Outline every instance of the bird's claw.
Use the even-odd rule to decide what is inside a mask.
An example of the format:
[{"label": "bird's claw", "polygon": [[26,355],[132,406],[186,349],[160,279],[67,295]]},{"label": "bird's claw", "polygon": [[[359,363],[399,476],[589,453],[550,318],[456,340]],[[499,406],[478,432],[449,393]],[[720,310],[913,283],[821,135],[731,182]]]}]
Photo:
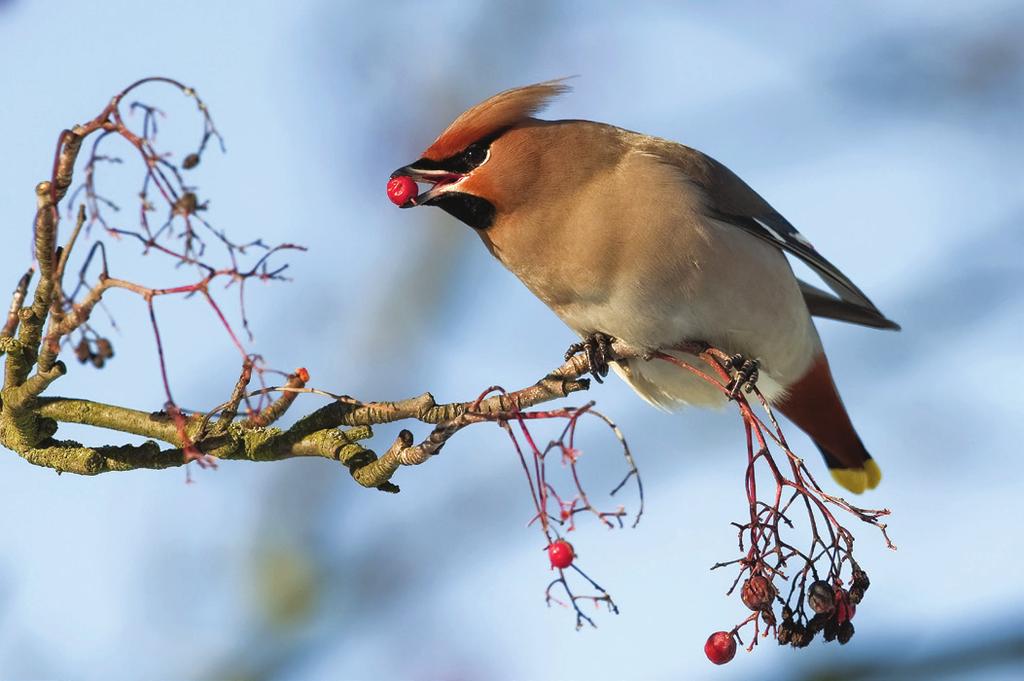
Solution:
[{"label": "bird's claw", "polygon": [[725,362],[727,370],[735,370],[735,376],[727,385],[730,399],[736,399],[742,389],[749,393],[759,378],[759,361],[755,359],[748,359],[739,353],[731,357]]},{"label": "bird's claw", "polygon": [[582,352],[586,354],[590,367],[591,374],[598,383],[603,383],[603,379],[609,372],[609,362],[613,357],[612,345],[615,340],[609,335],[599,332],[595,332],[586,337],[582,342],[572,344],[564,354],[567,361],[577,354]]}]

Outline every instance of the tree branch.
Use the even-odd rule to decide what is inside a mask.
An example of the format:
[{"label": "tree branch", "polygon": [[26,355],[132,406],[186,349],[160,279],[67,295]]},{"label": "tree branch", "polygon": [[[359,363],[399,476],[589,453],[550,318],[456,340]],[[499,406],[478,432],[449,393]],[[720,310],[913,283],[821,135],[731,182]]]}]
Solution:
[{"label": "tree branch", "polygon": [[[303,456],[314,456],[336,460],[349,467],[354,478],[364,487],[384,486],[400,466],[423,463],[461,428],[497,415],[507,417],[535,405],[558,399],[588,388],[589,381],[580,377],[590,370],[585,354],[573,357],[528,388],[475,401],[437,404],[429,393],[399,401],[363,403],[349,398],[337,400],[302,418],[286,430],[236,421],[204,438],[202,433],[212,414],[187,416],[183,426],[164,411],[152,413],[88,400],[59,397],[42,397],[35,400],[34,415],[55,423],[74,423],[151,438],[174,446],[163,451],[153,442],[138,446],[88,447],[79,443],[48,439],[35,446],[16,449],[27,461],[63,472],[92,475],[106,472],[176,467],[188,462],[181,449],[186,438],[204,454],[226,460],[274,461]],[[382,458],[356,443],[373,435],[369,426],[413,419],[426,424],[439,424],[423,443],[414,446],[411,432],[404,430]],[[236,408],[241,396],[236,393],[222,415]],[[298,390],[287,384],[280,389],[293,400]],[[278,415],[263,411],[262,420],[275,420]]]}]

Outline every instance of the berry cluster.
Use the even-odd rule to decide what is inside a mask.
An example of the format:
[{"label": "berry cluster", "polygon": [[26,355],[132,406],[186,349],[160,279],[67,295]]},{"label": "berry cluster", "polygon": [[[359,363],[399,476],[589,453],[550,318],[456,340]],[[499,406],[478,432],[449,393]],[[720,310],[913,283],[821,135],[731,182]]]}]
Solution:
[{"label": "berry cluster", "polygon": [[[738,565],[739,572],[727,594],[739,588],[741,601],[752,612],[730,631],[714,633],[704,648],[709,660],[721,665],[734,657],[728,642],[743,643],[740,631],[749,626],[752,632],[747,650],[751,651],[759,639],[774,635],[778,642],[799,648],[808,645],[819,632],[826,641],[848,642],[855,632],[851,620],[870,583],[853,556],[854,534],[840,521],[844,513],[877,528],[890,549],[895,549],[882,519],[889,514],[888,509],[863,509],[825,491],[816,481],[802,459],[792,452],[768,402],[754,384],[741,391],[731,391],[730,358],[713,348],[697,353],[712,370],[711,374],[662,354],[656,355],[718,384],[737,406],[746,432],[747,456],[745,487],[748,515],[744,522],[737,522],[740,557],[715,564],[712,569]],[[780,584],[789,583],[788,595],[780,596]],[[781,621],[773,607],[781,605]]]},{"label": "berry cluster", "polygon": [[[842,581],[836,578],[833,582],[817,579],[807,585],[806,570],[801,588],[790,592],[790,601],[798,593],[794,609],[787,601],[781,608],[781,622],[777,623],[773,607],[776,602],[783,603],[776,588],[770,579],[760,574],[752,576],[744,581],[741,588],[741,600],[753,613],[749,618],[729,632],[720,631],[711,635],[705,645],[705,654],[713,664],[725,664],[734,658],[741,628],[750,622],[755,622],[755,640],[750,646],[756,645],[757,623],[763,624],[765,637],[773,630],[779,644],[800,648],[808,646],[819,633],[826,642],[837,641],[842,645],[850,641],[855,631],[851,621],[870,584],[867,573],[854,563],[849,589],[843,588]],[[804,603],[813,614],[805,610]]]},{"label": "berry cluster", "polygon": [[847,590],[823,580],[816,580],[807,588],[806,603],[815,614],[808,619],[802,609],[796,613],[787,605],[782,610],[782,621],[777,628],[776,636],[780,645],[790,645],[796,648],[806,647],[819,632],[827,643],[836,640],[841,644],[847,643],[852,637],[855,631],[852,621],[856,611],[856,605],[861,602],[870,583],[866,573],[858,567],[853,570],[851,587]]}]

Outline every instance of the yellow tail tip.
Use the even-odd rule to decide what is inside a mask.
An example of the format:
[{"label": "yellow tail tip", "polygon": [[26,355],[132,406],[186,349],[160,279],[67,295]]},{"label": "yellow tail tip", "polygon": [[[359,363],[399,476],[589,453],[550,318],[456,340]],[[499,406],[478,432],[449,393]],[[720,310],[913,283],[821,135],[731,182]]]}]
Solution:
[{"label": "yellow tail tip", "polygon": [[874,459],[868,459],[864,464],[864,469],[867,476],[867,486],[869,489],[873,489],[878,486],[882,478],[882,474],[878,465]]},{"label": "yellow tail tip", "polygon": [[873,459],[868,459],[864,463],[862,468],[838,468],[830,469],[830,473],[835,481],[844,488],[856,494],[862,493],[867,489],[874,489],[880,482],[882,475],[879,467]]},{"label": "yellow tail tip", "polygon": [[830,470],[833,479],[842,487],[854,493],[859,494],[865,490],[867,485],[867,474],[865,470],[861,468],[857,469],[836,468]]}]

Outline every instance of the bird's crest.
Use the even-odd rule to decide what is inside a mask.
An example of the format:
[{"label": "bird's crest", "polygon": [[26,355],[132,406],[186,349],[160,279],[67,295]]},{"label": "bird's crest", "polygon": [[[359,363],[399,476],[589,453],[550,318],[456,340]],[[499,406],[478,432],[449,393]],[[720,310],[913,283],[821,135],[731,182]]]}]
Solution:
[{"label": "bird's crest", "polygon": [[539,111],[553,98],[567,92],[571,89],[563,80],[559,79],[507,90],[495,95],[465,111],[441,134],[423,154],[424,158],[437,161],[448,158],[461,151],[474,142],[523,121]]}]

